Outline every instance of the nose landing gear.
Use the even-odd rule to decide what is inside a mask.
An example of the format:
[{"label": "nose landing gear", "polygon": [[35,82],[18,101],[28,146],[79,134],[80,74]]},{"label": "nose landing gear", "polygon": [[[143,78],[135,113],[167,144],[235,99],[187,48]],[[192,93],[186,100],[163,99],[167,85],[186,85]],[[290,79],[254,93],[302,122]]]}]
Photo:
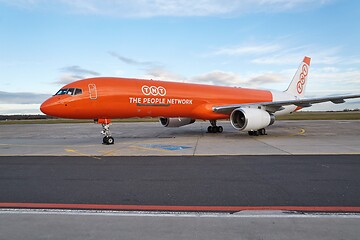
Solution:
[{"label": "nose landing gear", "polygon": [[109,145],[114,144],[114,139],[111,135],[111,133],[109,129],[110,125],[111,124],[102,124],[103,130],[101,133],[106,136],[103,137],[103,144]]},{"label": "nose landing gear", "polygon": [[110,124],[111,120],[109,119],[95,119],[95,122],[102,125],[103,130],[100,133],[104,135],[103,140],[103,144],[110,145],[114,144],[114,139],[111,135],[110,129]]}]

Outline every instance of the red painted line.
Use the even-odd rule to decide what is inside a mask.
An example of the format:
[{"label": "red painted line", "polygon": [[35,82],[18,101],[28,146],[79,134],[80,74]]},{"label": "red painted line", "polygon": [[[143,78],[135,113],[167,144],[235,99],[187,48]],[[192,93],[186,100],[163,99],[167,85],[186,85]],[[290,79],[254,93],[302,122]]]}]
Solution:
[{"label": "red painted line", "polygon": [[0,208],[19,208],[42,209],[82,209],[105,210],[113,210],[136,211],[193,211],[216,212],[234,212],[248,210],[275,210],[294,211],[317,212],[360,212],[360,206],[173,206],[151,205],[116,205],[94,204],[68,204],[46,203],[0,203]]}]

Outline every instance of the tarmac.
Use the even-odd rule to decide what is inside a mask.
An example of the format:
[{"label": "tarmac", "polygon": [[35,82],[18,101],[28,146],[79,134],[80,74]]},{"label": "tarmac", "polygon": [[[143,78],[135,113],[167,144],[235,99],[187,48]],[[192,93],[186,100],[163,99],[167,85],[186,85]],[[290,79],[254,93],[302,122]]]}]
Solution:
[{"label": "tarmac", "polygon": [[304,214],[277,212],[244,212],[237,214],[179,213],[140,213],[77,211],[42,211],[12,210],[0,211],[0,239],[27,239],[31,240],[48,239],[54,240],[61,239],[91,239],[134,239],[139,240],[144,239],[169,240],[191,239],[198,240],[234,240],[251,239],[281,240],[285,239],[302,240],[322,240],[337,239],[358,240],[360,232],[359,227],[360,215],[348,214],[337,215],[325,214]]},{"label": "tarmac", "polygon": [[111,129],[116,144],[102,145],[101,125],[90,124],[0,125],[0,239],[250,239],[357,239],[360,234],[359,174],[360,162],[360,121],[279,121],[267,128],[267,136],[253,136],[234,130],[228,122],[219,122],[225,128],[222,134],[206,133],[208,122],[199,122],[179,128],[164,128],[158,123],[113,123]]},{"label": "tarmac", "polygon": [[134,156],[181,156],[238,155],[276,155],[343,154],[360,154],[360,121],[279,121],[267,128],[267,136],[250,136],[246,133],[237,131],[231,127],[229,122],[219,122],[224,128],[224,133],[207,133],[206,130],[209,124],[205,122],[199,122],[178,128],[166,128],[157,123],[152,122],[134,123],[114,123],[111,127],[112,135],[115,139],[115,145],[102,145],[101,125],[89,123],[81,124],[7,125],[0,125],[0,156]]}]

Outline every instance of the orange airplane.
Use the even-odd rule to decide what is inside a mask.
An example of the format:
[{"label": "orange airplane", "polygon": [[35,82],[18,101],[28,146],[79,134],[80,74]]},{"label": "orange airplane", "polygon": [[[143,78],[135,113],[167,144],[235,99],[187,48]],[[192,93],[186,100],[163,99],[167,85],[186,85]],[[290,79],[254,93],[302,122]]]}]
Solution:
[{"label": "orange airplane", "polygon": [[360,95],[348,95],[303,99],[307,82],[310,64],[310,57],[304,57],[288,88],[284,92],[277,91],[259,90],[236,87],[230,87],[148,80],[121,78],[102,77],[85,79],[73,82],[63,87],[53,96],[44,102],[40,108],[42,112],[48,115],[64,118],[81,119],[94,119],[96,123],[102,124],[103,144],[113,144],[114,140],[109,130],[111,119],[118,118],[147,117],[159,117],[161,124],[165,127],[178,127],[194,123],[196,119],[209,120],[211,125],[207,129],[209,133],[221,133],[224,128],[216,125],[218,119],[229,119],[232,126],[236,129],[242,131],[248,131],[249,135],[266,135],[265,127],[273,124],[277,115],[288,114],[313,104],[330,101],[337,104],[344,103],[344,99],[359,98]]}]

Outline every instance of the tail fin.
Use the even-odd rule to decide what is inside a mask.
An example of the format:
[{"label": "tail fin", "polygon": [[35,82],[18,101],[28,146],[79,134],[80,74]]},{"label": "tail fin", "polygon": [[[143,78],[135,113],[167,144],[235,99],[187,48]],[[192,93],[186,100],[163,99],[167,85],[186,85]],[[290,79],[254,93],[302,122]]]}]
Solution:
[{"label": "tail fin", "polygon": [[300,97],[300,98],[304,96],[309,71],[310,63],[311,58],[305,56],[302,62],[298,68],[290,84],[285,92],[290,94],[294,96]]}]

